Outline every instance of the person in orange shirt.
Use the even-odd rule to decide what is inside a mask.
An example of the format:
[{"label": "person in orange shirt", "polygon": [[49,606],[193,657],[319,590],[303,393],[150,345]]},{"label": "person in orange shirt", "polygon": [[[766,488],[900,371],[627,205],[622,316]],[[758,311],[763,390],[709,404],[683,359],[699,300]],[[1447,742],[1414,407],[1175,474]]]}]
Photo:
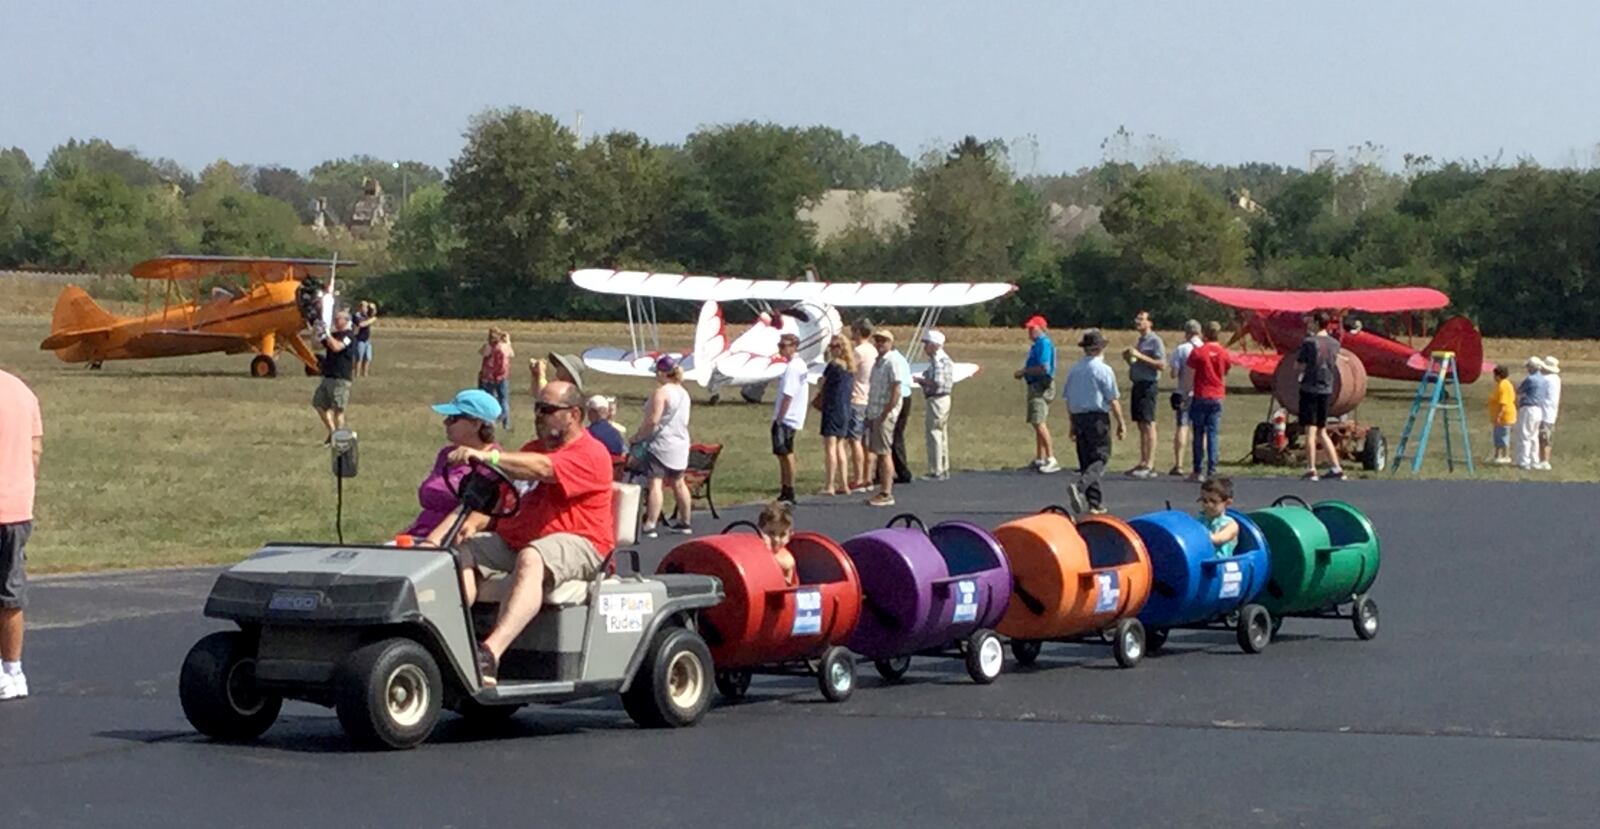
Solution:
[{"label": "person in orange shirt", "polygon": [[27,603],[24,547],[31,533],[36,484],[42,455],[43,429],[38,399],[22,380],[0,369],[0,701],[28,697],[28,687],[22,668],[24,609]]},{"label": "person in orange shirt", "polygon": [[1517,423],[1516,392],[1509,379],[1509,370],[1504,366],[1496,366],[1493,372],[1495,383],[1488,399],[1489,419],[1492,426],[1492,433],[1494,453],[1489,463],[1500,465],[1509,465],[1512,461],[1510,454],[1510,439],[1511,427]]}]

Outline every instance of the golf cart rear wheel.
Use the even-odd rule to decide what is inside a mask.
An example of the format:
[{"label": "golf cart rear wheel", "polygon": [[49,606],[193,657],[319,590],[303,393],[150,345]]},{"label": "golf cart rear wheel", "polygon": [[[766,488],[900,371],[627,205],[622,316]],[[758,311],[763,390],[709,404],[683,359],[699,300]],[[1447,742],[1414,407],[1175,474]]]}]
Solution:
[{"label": "golf cart rear wheel", "polygon": [[832,646],[825,651],[818,666],[818,684],[825,698],[831,702],[843,702],[851,696],[854,688],[856,665],[855,659],[848,649],[838,646]]},{"label": "golf cart rear wheel", "polygon": [[968,672],[973,681],[979,684],[992,684],[1002,671],[1004,659],[1004,648],[999,638],[993,631],[980,628],[967,638],[965,652],[965,661]]},{"label": "golf cart rear wheel", "polygon": [[423,646],[413,640],[396,637],[364,646],[347,655],[334,676],[335,711],[351,741],[362,748],[401,749],[414,747],[427,739],[436,724],[441,707],[442,679],[434,658]]},{"label": "golf cart rear wheel", "polygon": [[1364,640],[1371,640],[1377,635],[1379,628],[1379,611],[1376,602],[1363,593],[1355,598],[1352,610],[1352,621],[1354,629],[1359,639]]},{"label": "golf cart rear wheel", "polygon": [[1237,644],[1244,652],[1254,654],[1262,652],[1270,642],[1273,634],[1272,620],[1267,610],[1259,604],[1246,604],[1240,611],[1236,631]]},{"label": "golf cart rear wheel", "polygon": [[277,366],[275,361],[272,357],[265,355],[258,355],[251,360],[249,368],[251,376],[257,378],[272,378],[277,376]]},{"label": "golf cart rear wheel", "polygon": [[874,660],[873,665],[881,677],[888,682],[899,682],[908,671],[911,663],[911,656],[901,656],[888,659]]},{"label": "golf cart rear wheel", "polygon": [[717,671],[715,678],[715,685],[718,691],[726,698],[732,701],[741,700],[746,696],[751,683],[752,675],[749,670],[730,670],[726,671]]},{"label": "golf cart rear wheel", "polygon": [[659,631],[650,644],[650,648],[628,688],[622,695],[623,705],[630,717],[640,726],[654,728],[674,728],[692,725],[699,721],[709,707],[713,682],[713,663],[708,647],[698,634],[682,627],[670,626]]},{"label": "golf cart rear wheel", "polygon": [[255,685],[255,641],[239,630],[211,633],[198,641],[187,654],[180,673],[179,693],[181,705],[187,719],[201,733],[218,740],[242,741],[257,738],[272,725],[281,710],[281,697],[260,692]]},{"label": "golf cart rear wheel", "polygon": [[1124,668],[1133,668],[1142,659],[1145,649],[1145,633],[1143,625],[1136,619],[1121,619],[1114,627],[1114,654],[1118,665]]}]

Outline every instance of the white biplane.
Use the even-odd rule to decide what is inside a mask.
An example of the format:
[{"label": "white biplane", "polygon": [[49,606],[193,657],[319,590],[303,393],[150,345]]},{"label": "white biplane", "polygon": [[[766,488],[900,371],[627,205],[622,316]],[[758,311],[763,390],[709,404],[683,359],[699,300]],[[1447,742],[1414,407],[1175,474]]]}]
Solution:
[{"label": "white biplane", "polygon": [[[801,340],[796,358],[806,361],[812,383],[822,374],[827,344],[835,334],[848,333],[837,309],[844,307],[923,308],[922,315],[911,336],[902,342],[908,357],[920,355],[921,334],[936,325],[942,309],[990,302],[1016,290],[1008,283],[832,283],[817,280],[814,271],[807,269],[805,281],[770,280],[581,268],[569,274],[573,283],[582,289],[626,298],[631,348],[595,347],[582,353],[585,366],[612,375],[652,377],[654,363],[663,353],[679,357],[686,377],[706,387],[714,404],[725,386],[739,386],[745,400],[757,403],[766,384],[782,374],[786,362],[776,353],[779,336],[792,332]],[[656,299],[702,302],[691,351],[677,352],[661,349],[655,304]],[[758,313],[756,322],[735,340],[729,342],[720,302],[745,301]],[[980,370],[975,363],[954,363],[957,383]],[[926,367],[913,362],[913,374]]]}]

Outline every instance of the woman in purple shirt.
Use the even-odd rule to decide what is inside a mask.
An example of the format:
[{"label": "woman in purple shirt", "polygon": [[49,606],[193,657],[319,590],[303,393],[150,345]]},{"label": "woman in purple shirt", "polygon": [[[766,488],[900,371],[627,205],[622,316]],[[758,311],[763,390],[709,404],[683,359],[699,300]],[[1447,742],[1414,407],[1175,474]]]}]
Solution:
[{"label": "woman in purple shirt", "polygon": [[448,466],[445,459],[455,447],[464,446],[480,450],[497,449],[494,422],[501,414],[500,403],[492,396],[479,388],[460,391],[452,401],[433,406],[433,410],[444,416],[445,436],[450,443],[438,451],[431,471],[417,489],[421,512],[410,526],[400,534],[423,539],[450,515],[459,503],[451,491],[471,469],[468,465]]}]

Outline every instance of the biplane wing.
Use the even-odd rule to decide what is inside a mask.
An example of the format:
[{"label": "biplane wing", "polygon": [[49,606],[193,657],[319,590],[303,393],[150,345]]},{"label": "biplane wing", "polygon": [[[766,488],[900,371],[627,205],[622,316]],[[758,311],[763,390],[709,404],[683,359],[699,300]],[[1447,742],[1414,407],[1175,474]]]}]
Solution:
[{"label": "biplane wing", "polygon": [[1319,310],[1354,310],[1372,313],[1395,313],[1443,308],[1449,304],[1448,295],[1434,289],[1421,287],[1408,287],[1323,291],[1269,290],[1207,285],[1189,285],[1190,291],[1224,305],[1245,310],[1276,312],[1309,313]]},{"label": "biplane wing", "polygon": [[130,269],[130,274],[138,279],[187,281],[218,275],[242,274],[248,276],[252,282],[270,282],[302,278],[308,275],[324,275],[337,266],[353,266],[359,263],[319,259],[191,255],[187,256],[162,256],[139,263]]},{"label": "biplane wing", "polygon": [[1239,366],[1253,373],[1271,375],[1275,373],[1283,355],[1275,353],[1249,352],[1234,352],[1229,355],[1232,364]]},{"label": "biplane wing", "polygon": [[679,301],[718,302],[747,300],[811,302],[840,307],[902,307],[943,308],[979,304],[997,299],[1016,290],[1016,286],[1008,283],[910,283],[880,282],[846,283],[749,279],[729,277],[599,269],[579,269],[570,274],[571,281],[578,287],[598,293]]}]

